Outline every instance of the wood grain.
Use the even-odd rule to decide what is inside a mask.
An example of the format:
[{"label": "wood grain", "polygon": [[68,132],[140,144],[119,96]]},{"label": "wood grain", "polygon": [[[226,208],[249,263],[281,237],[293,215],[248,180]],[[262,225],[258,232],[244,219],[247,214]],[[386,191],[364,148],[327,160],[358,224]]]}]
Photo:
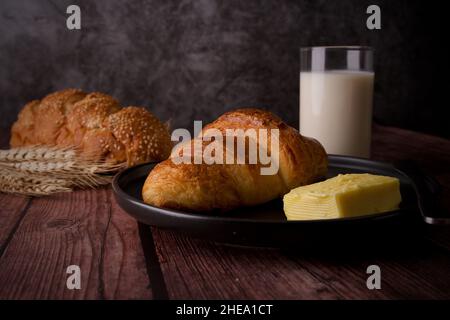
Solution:
[{"label": "wood grain", "polygon": [[[450,140],[425,134],[392,127],[374,126],[372,148],[372,157],[377,160],[389,162],[393,163],[406,160],[415,162],[425,173],[430,175],[438,181],[442,187],[442,191],[437,200],[439,204],[447,213],[450,217]],[[450,231],[449,227],[429,226],[427,229],[427,237],[435,243],[449,250],[450,250]]]},{"label": "wood grain", "polygon": [[104,297],[107,299],[151,299],[153,295],[151,285],[147,271],[145,258],[139,234],[137,221],[124,212],[117,204],[113,197],[112,192],[108,192],[109,198],[111,205],[111,218],[109,226],[106,233],[104,249],[103,266]]},{"label": "wood grain", "polygon": [[1,257],[8,243],[12,237],[15,231],[18,227],[25,214],[27,209],[30,205],[31,199],[26,197],[21,196],[11,195],[0,193],[0,257]]},{"label": "wood grain", "polygon": [[[332,288],[348,299],[448,299],[450,295],[450,275],[445,270],[450,270],[450,256],[445,252],[441,252],[427,243],[419,240],[407,248],[399,248],[375,251],[369,250],[357,253],[337,254],[339,253],[325,254],[317,253],[313,256],[300,256],[295,253],[288,254],[290,258],[296,261],[313,275],[325,282]],[[382,290],[368,290],[366,285],[367,275],[366,270],[369,265],[376,265],[381,268]]]},{"label": "wood grain", "polygon": [[[8,244],[25,215],[27,210],[31,203],[31,198],[22,196],[0,193],[0,259],[3,254]],[[8,148],[9,134],[9,130],[4,129],[0,129],[0,148]]]},{"label": "wood grain", "polygon": [[[0,298],[41,299],[88,299],[131,298],[151,298],[151,292],[148,286],[148,279],[145,269],[145,264],[137,235],[137,225],[135,221],[124,214],[115,204],[108,189],[86,190],[34,199],[26,214],[0,260]],[[66,285],[66,267],[72,264],[79,265],[81,269],[81,290],[67,290]]]},{"label": "wood grain", "polygon": [[408,160],[417,163],[419,167],[432,176],[443,186],[442,196],[440,198],[442,206],[450,212],[450,140],[420,133],[391,127],[374,126],[372,148],[372,159],[394,163],[398,161]]},{"label": "wood grain", "polygon": [[[403,250],[364,252],[356,254],[305,253],[291,250],[232,247],[189,238],[177,233],[145,227],[138,229],[137,223],[117,206],[109,188],[97,190],[87,190],[30,200],[24,197],[0,194],[0,299],[146,299],[167,297],[173,299],[415,299],[450,299],[450,229],[445,227],[430,227],[423,236]],[[443,205],[449,209],[450,189],[450,141],[400,129],[374,126],[373,158],[385,161],[414,160],[426,171],[436,177],[443,186]],[[82,290],[66,290],[66,266],[78,263],[82,272]],[[378,264],[382,270],[382,290],[368,290],[366,286],[366,267],[371,264]],[[6,135],[0,135],[0,145],[7,143]],[[156,258],[148,253],[156,249]],[[146,251],[147,261],[145,261],[142,243]],[[149,279],[156,280],[153,288]]]},{"label": "wood grain", "polygon": [[153,228],[153,235],[170,299],[312,299],[316,298],[329,299],[343,298],[326,284],[320,281],[300,266],[291,260],[287,259],[276,250],[268,249],[229,247],[192,239],[169,231],[164,231]]},{"label": "wood grain", "polygon": [[[450,243],[449,228],[439,228],[441,236],[436,229],[431,229],[428,235],[432,241],[440,243],[445,249],[437,248],[421,237],[411,247],[391,252],[370,252],[340,256],[327,253],[322,255],[310,256],[299,253],[270,249],[255,249],[235,248],[189,238],[175,233],[154,228],[153,235],[168,292],[169,298],[180,299],[200,298],[205,299],[393,299],[441,299],[450,298],[450,256],[447,248]],[[444,197],[450,198],[450,179],[448,167],[450,163],[450,141],[400,129],[375,126],[373,140],[373,159],[391,162],[406,160],[413,160],[430,173],[434,175],[444,187]],[[373,263],[379,265],[382,270],[382,290],[368,290],[366,286],[366,268]]]},{"label": "wood grain", "polygon": [[[110,189],[77,191],[76,192],[35,199],[19,196],[0,194],[0,298],[40,298],[73,299],[90,298],[121,299],[152,299],[152,293],[147,274],[145,260],[138,232],[137,222],[121,210],[114,200]],[[67,290],[65,284],[67,278],[66,267],[70,264],[79,264],[82,272],[82,290],[76,291]],[[0,146],[8,149],[9,132],[4,130],[0,136]]]}]

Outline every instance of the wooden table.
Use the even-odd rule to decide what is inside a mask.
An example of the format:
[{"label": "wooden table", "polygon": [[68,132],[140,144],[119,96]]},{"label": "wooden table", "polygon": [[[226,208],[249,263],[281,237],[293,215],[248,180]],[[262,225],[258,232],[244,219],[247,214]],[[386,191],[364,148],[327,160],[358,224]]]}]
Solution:
[{"label": "wooden table", "polygon": [[[420,238],[420,243],[409,250],[387,253],[377,252],[360,255],[311,255],[293,250],[231,247],[189,238],[176,233],[140,225],[117,206],[110,187],[98,190],[80,191],[40,198],[32,198],[0,194],[0,299],[248,299],[369,299],[426,298],[439,299],[450,298],[450,229],[446,227],[430,227]],[[374,126],[373,158],[386,161],[409,159],[414,160],[435,177],[444,187],[443,205],[450,210],[450,141],[426,135],[389,127]],[[382,274],[382,290],[368,290],[366,286],[366,267],[372,264],[380,265]],[[81,290],[66,289],[66,267],[73,264],[81,267]],[[7,133],[0,138],[3,147],[7,146]]]}]

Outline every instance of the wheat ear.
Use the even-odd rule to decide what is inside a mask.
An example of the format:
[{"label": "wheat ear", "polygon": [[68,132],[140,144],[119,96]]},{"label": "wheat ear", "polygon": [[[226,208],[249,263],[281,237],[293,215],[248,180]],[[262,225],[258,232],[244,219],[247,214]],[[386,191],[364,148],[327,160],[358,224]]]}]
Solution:
[{"label": "wheat ear", "polygon": [[7,150],[0,150],[0,162],[18,162],[22,161],[45,160],[51,159],[55,161],[60,160],[65,161],[73,159],[77,157],[77,153],[76,148],[72,147],[68,147],[60,148],[56,147],[36,146],[25,147],[15,148]]},{"label": "wheat ear", "polygon": [[0,192],[26,195],[31,196],[41,196],[61,192],[67,192],[72,191],[72,189],[66,180],[38,177],[32,176],[18,172],[9,170],[0,169]]},{"label": "wheat ear", "polygon": [[70,180],[75,185],[81,187],[93,187],[110,183],[110,178],[106,175],[117,171],[124,167],[121,165],[91,162],[81,158],[76,160],[62,161],[60,160],[56,162],[51,160],[45,161],[0,162],[0,168],[8,169],[30,174],[46,177],[50,177]]},{"label": "wheat ear", "polygon": [[40,195],[69,190],[74,187],[91,188],[111,183],[111,174],[126,166],[125,163],[119,164],[115,164],[99,161],[94,156],[82,154],[75,148],[70,147],[64,148],[37,146],[18,148],[7,150],[0,150],[0,169],[3,176],[0,182],[2,185],[0,191],[7,192],[20,193],[34,195]]}]

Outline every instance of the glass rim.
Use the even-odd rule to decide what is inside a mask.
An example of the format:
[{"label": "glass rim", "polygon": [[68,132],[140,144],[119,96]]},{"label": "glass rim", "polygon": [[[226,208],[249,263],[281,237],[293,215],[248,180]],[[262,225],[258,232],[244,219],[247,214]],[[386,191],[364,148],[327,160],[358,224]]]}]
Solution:
[{"label": "glass rim", "polygon": [[315,49],[335,50],[352,50],[369,51],[373,51],[373,49],[371,46],[351,45],[340,45],[338,46],[302,46],[300,47],[300,51],[309,51]]}]

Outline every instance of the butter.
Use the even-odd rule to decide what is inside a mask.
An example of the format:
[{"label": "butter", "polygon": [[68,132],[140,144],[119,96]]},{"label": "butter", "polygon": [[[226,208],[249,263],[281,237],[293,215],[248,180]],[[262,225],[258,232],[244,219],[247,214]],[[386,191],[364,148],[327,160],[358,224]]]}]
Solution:
[{"label": "butter", "polygon": [[292,190],[284,196],[284,211],[288,220],[306,220],[327,219],[351,217],[386,212],[396,210],[401,202],[400,187],[398,178],[368,174],[347,174],[340,175],[322,182],[296,188]]}]

